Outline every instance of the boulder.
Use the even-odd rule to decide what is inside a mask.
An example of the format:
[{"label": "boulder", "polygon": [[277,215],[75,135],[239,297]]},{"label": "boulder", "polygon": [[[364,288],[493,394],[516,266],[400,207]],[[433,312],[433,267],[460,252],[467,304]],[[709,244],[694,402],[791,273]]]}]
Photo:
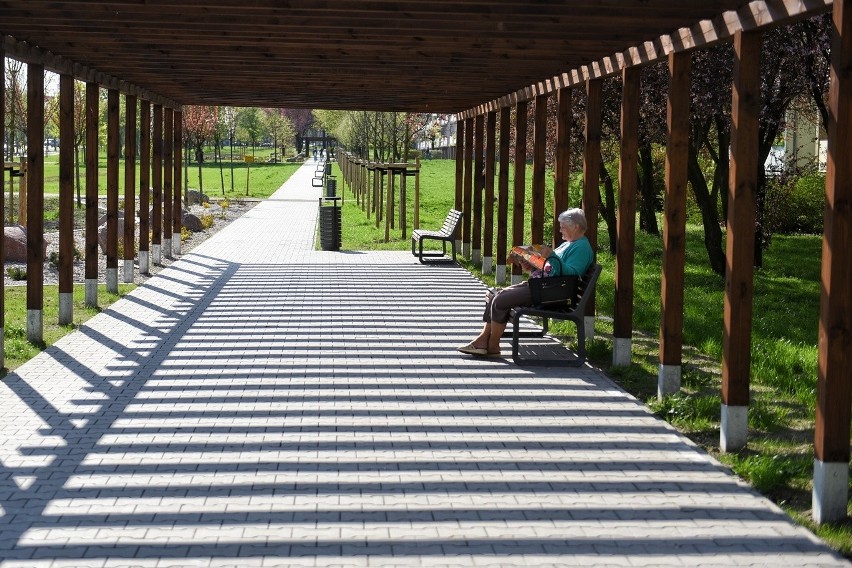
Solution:
[{"label": "boulder", "polygon": [[182,210],[182,218],[181,222],[183,227],[186,227],[189,231],[194,232],[199,232],[203,231],[203,227],[201,221],[199,217],[191,213],[186,210]]},{"label": "boulder", "polygon": [[209,203],[209,196],[196,190],[192,189],[188,189],[185,193],[186,204],[191,205],[205,203]]},{"label": "boulder", "polygon": [[[27,262],[27,238],[26,227],[19,225],[10,226],[4,227],[5,261],[14,262]],[[48,241],[45,239],[43,243],[43,255],[46,255]]]},{"label": "boulder", "polygon": [[[98,241],[101,252],[105,254],[106,252],[107,229],[106,220],[107,215],[103,215],[99,220],[98,237]],[[124,225],[124,221],[123,212],[119,212],[118,219],[118,226],[117,233],[119,242],[123,239]]]}]

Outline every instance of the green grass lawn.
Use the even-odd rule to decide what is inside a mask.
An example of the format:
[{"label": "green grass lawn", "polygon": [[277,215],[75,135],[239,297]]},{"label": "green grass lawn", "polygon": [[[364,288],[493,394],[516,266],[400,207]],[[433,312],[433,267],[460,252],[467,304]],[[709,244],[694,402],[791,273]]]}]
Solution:
[{"label": "green grass lawn", "polygon": [[[656,401],[660,317],[661,239],[637,231],[635,259],[634,305],[634,363],[628,368],[610,368],[612,353],[611,341],[614,294],[614,257],[606,250],[598,250],[598,261],[604,266],[597,293],[598,338],[589,345],[590,358],[624,388],[642,400],[660,416],[670,422],[847,557],[852,557],[852,521],[815,527],[810,518],[820,281],[821,236],[809,235],[774,235],[763,268],[755,270],[752,345],[750,425],[748,448],[735,454],[719,453],[720,404],[724,280],[709,269],[699,218],[688,221],[685,303],[683,387],[681,393]],[[421,186],[421,226],[437,230],[454,202],[455,166],[452,160],[422,161]],[[384,242],[384,225],[378,230],[347,192],[343,215],[343,247],[347,249],[378,249],[409,250],[410,239],[393,230],[390,242]],[[569,324],[555,321],[552,332],[570,344],[573,332]],[[482,275],[477,267],[461,258],[461,263],[490,286],[494,284],[493,276]],[[606,224],[599,218],[600,244],[606,246]],[[552,203],[552,178],[548,175],[547,200]],[[530,171],[526,172],[529,199]],[[578,206],[576,193],[569,203]],[[545,236],[551,227],[545,223]]]},{"label": "green grass lawn", "polygon": [[[241,161],[232,162],[224,161],[220,170],[219,164],[212,162],[202,164],[200,182],[198,165],[194,162],[182,170],[182,178],[185,183],[183,187],[196,190],[201,186],[206,194],[212,197],[238,198],[242,197],[261,198],[267,197],[276,190],[300,167],[301,163],[267,163],[263,161],[249,165]],[[45,157],[45,193],[58,193],[59,177],[58,154],[50,154]],[[107,166],[105,154],[100,156],[98,170],[100,195],[106,195],[107,182],[106,178]],[[119,163],[119,192],[123,197],[125,184],[125,165],[122,159]],[[84,197],[85,191],[85,165],[81,162],[79,179],[81,184],[80,191]],[[139,179],[139,164],[137,159],[136,168],[136,184]],[[77,178],[75,172],[75,196]],[[8,193],[8,184],[4,190]]]}]

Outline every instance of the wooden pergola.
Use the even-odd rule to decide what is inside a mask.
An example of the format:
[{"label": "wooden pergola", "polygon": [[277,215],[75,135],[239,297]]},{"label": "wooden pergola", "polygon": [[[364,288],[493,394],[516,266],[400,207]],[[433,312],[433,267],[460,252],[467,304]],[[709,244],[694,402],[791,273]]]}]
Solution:
[{"label": "wooden pergola", "polygon": [[[494,230],[497,242],[496,268],[505,272],[507,244],[519,244],[525,221],[524,203],[527,107],[535,104],[531,226],[533,240],[544,242],[545,101],[554,95],[559,101],[554,211],[565,209],[569,147],[571,89],[585,89],[584,207],[592,224],[588,234],[595,241],[602,79],[619,74],[623,81],[614,328],[614,363],[627,365],[631,358],[633,274],[640,66],[665,59],[669,65],[668,126],[659,392],[665,394],[679,389],[682,346],[686,178],[691,50],[730,40],[735,47],[723,368],[721,448],[726,452],[744,447],[747,438],[757,143],[761,30],[832,9],[834,18],[823,253],[813,503],[814,520],[821,523],[845,517],[847,511],[852,378],[852,160],[852,0],[606,0],[537,2],[460,0],[455,2],[279,0],[31,0],[0,2],[0,54],[28,63],[28,299],[28,336],[41,339],[43,240],[43,76],[45,69],[60,73],[61,302],[70,295],[72,112],[74,79],[86,82],[87,150],[86,301],[97,304],[97,174],[98,89],[108,89],[107,208],[107,285],[117,288],[118,146],[120,96],[126,105],[125,160],[140,163],[140,179],[134,179],[135,167],[126,168],[124,276],[133,278],[134,186],[143,204],[153,191],[153,215],[144,206],[140,212],[140,269],[147,269],[151,228],[153,261],[180,252],[181,105],[210,105],[444,112],[458,115],[456,206],[465,213],[460,243],[463,253],[491,266]],[[514,211],[508,212],[509,160],[514,161]],[[510,156],[509,129],[513,107],[517,136],[514,156]],[[141,121],[141,148],[135,148],[137,110]]]}]

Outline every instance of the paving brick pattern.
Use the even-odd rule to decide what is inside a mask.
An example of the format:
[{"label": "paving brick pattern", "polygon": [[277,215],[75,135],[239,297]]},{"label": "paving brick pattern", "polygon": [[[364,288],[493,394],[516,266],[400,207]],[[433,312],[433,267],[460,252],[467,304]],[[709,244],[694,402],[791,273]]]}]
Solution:
[{"label": "paving brick pattern", "polygon": [[755,493],[593,368],[518,368],[507,359],[475,359],[454,351],[478,330],[484,287],[458,266],[422,266],[407,252],[314,251],[318,190],[309,185],[314,166],[308,163],[275,195],[0,382],[0,567],[369,566],[839,566],[848,564],[768,501]]}]

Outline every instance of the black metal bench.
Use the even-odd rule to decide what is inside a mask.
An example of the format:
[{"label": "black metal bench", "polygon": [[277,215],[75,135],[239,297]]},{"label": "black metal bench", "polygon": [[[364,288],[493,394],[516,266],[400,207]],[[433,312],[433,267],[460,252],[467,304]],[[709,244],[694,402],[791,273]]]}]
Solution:
[{"label": "black metal bench", "polygon": [[[583,366],[586,358],[584,317],[587,303],[594,295],[596,284],[602,269],[601,264],[593,264],[583,277],[561,277],[545,278],[548,285],[560,286],[564,292],[564,299],[537,305],[516,307],[510,311],[510,319],[512,323],[512,358],[517,365],[556,365]],[[548,332],[548,323],[551,319],[573,321],[577,327],[577,357],[572,359],[521,358],[519,352],[519,341],[521,337],[542,337]],[[521,316],[535,316],[543,318],[541,331],[520,331],[520,320]]]},{"label": "black metal bench", "polygon": [[[412,254],[416,256],[421,263],[427,263],[424,258],[446,257],[446,246],[448,241],[451,245],[452,255],[451,259],[435,260],[427,262],[455,262],[456,255],[455,232],[461,218],[461,212],[451,208],[439,231],[432,231],[421,229],[415,229],[412,233]],[[434,240],[441,241],[442,245],[442,252],[424,252],[423,247],[424,240]]]}]

